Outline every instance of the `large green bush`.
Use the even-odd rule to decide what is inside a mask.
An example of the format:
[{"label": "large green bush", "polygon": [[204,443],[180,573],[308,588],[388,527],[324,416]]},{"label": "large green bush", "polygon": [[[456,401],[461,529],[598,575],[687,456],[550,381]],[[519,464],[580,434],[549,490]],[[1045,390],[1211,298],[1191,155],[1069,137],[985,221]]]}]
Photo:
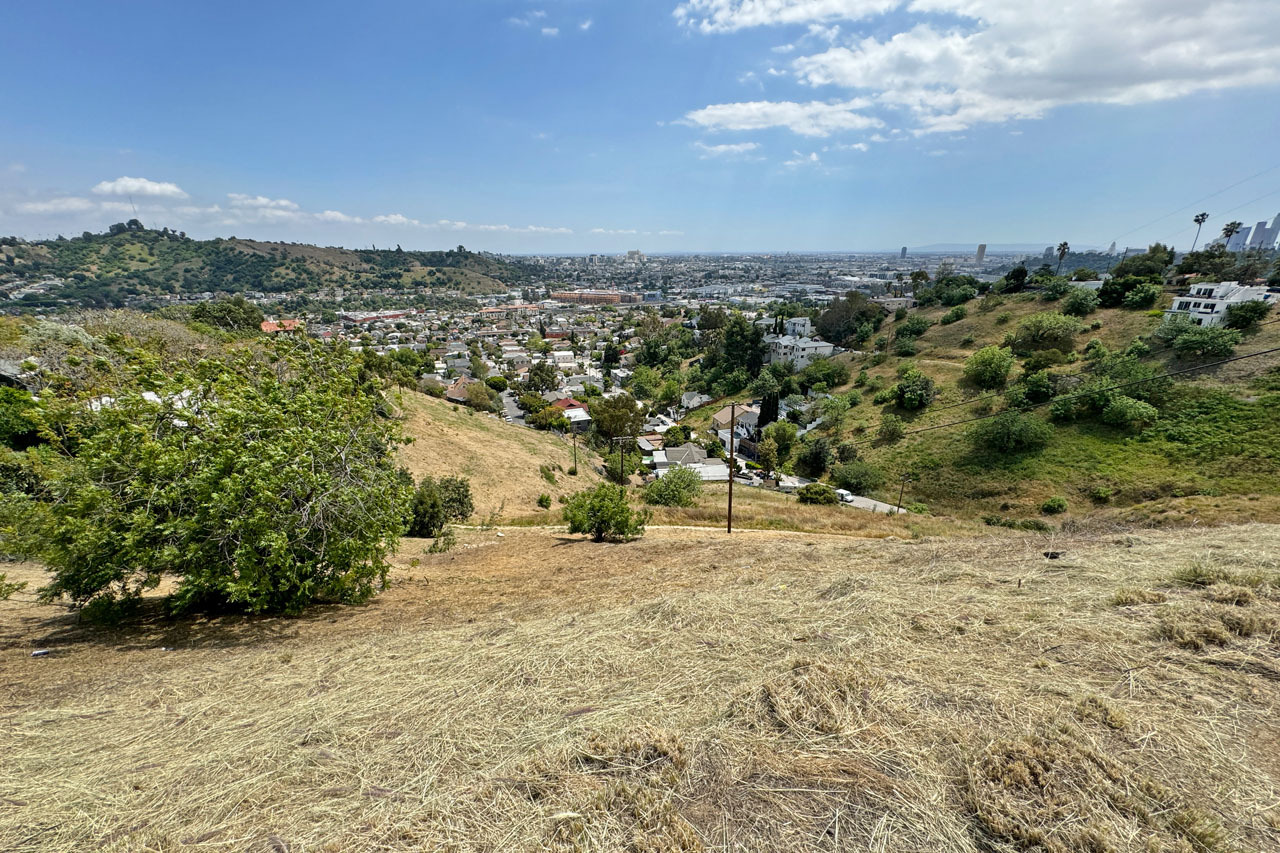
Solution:
[{"label": "large green bush", "polygon": [[1178,357],[1204,359],[1229,357],[1233,354],[1236,346],[1240,343],[1241,335],[1239,331],[1218,327],[1196,327],[1179,334],[1173,341],[1172,346]]},{"label": "large green bush", "polygon": [[1017,352],[1029,352],[1054,349],[1068,352],[1074,349],[1076,335],[1084,328],[1078,320],[1057,312],[1040,312],[1024,318],[1020,323],[1012,339],[1013,349]]},{"label": "large green bush", "polygon": [[981,451],[999,453],[1015,453],[1040,449],[1047,444],[1052,435],[1052,427],[1032,415],[1014,411],[1007,411],[978,423],[969,429],[969,438],[975,448]]},{"label": "large green bush", "polygon": [[966,361],[964,367],[964,377],[979,388],[992,389],[1003,386],[1014,363],[1014,355],[1008,347],[988,346],[973,353]]},{"label": "large green bush", "polygon": [[681,465],[677,465],[668,470],[660,477],[644,488],[644,499],[647,504],[677,507],[690,507],[695,505],[702,488],[701,476],[694,469]]},{"label": "large green bush", "polygon": [[409,536],[432,538],[439,536],[446,525],[452,522],[464,521],[474,513],[474,505],[469,480],[461,477],[442,477],[437,480],[428,476],[422,479],[414,494],[411,507],[411,519],[408,531]]},{"label": "large green bush", "polygon": [[814,482],[804,485],[797,492],[798,501],[802,504],[819,505],[833,505],[838,503],[838,497],[833,489],[829,485]]},{"label": "large green bush", "polygon": [[831,473],[831,480],[839,488],[845,489],[857,495],[864,495],[880,487],[884,482],[884,473],[878,468],[868,463],[854,460],[836,466]]},{"label": "large green bush", "polygon": [[600,542],[606,539],[627,540],[642,536],[649,517],[648,510],[632,510],[627,501],[626,492],[623,487],[603,483],[592,489],[578,492],[570,498],[563,511],[570,533],[585,533],[591,535],[594,541]]},{"label": "large green bush", "polygon": [[916,410],[924,408],[930,404],[936,395],[936,387],[933,380],[913,365],[907,368],[902,374],[896,386],[895,394],[897,405],[904,410]]},{"label": "large green bush", "polygon": [[386,557],[403,531],[412,485],[395,467],[395,449],[402,440],[398,422],[386,416],[382,393],[363,382],[351,356],[304,340],[274,341],[265,356],[251,351],[207,358],[197,363],[162,364],[147,352],[130,352],[125,367],[107,370],[94,394],[46,390],[39,413],[48,442],[26,452],[33,488],[5,499],[4,550],[29,554],[48,565],[53,580],[42,592],[46,600],[64,596],[79,604],[127,601],[171,578],[177,582],[170,602],[178,610],[202,606],[294,612],[317,600],[356,601],[368,598],[387,577]]}]

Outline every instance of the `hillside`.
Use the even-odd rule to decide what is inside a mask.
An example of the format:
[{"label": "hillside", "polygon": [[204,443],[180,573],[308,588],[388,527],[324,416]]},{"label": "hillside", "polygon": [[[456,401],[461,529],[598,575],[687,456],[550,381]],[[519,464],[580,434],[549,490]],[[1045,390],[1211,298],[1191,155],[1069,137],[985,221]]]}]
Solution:
[{"label": "hillside", "polygon": [[33,308],[71,303],[91,307],[142,305],[162,295],[214,292],[312,293],[337,286],[348,290],[391,289],[409,295],[478,295],[505,291],[524,274],[518,265],[459,249],[433,252],[408,252],[395,249],[359,250],[233,238],[198,241],[164,229],[85,235],[71,239],[4,246],[0,266],[0,284],[53,277],[65,280],[63,287],[24,297],[21,305]]},{"label": "hillside", "polygon": [[[572,477],[566,472],[573,467],[573,445],[553,434],[507,424],[502,420],[411,391],[403,391],[405,431],[415,441],[401,449],[401,461],[415,477],[429,476],[464,476],[470,478],[476,507],[476,520],[485,520],[492,512],[504,516],[535,514],[536,518],[560,517],[556,504],[550,512],[538,510],[536,500],[543,492],[556,498],[593,485],[601,479],[594,469],[601,463],[583,442],[579,442],[579,473]],[[541,472],[544,465],[555,479],[554,484]]]},{"label": "hillside", "polygon": [[[1027,294],[987,311],[971,303],[968,317],[948,325],[935,325],[918,339],[919,353],[911,358],[890,357],[878,366],[868,356],[850,360],[854,374],[864,368],[886,386],[896,383],[899,370],[910,362],[936,381],[939,393],[934,403],[920,413],[903,412],[892,404],[877,407],[870,392],[849,414],[843,438],[858,441],[862,457],[884,468],[891,483],[910,473],[909,500],[922,501],[935,510],[975,517],[984,515],[1037,516],[1044,499],[1057,494],[1068,498],[1068,516],[1098,515],[1140,522],[1280,519],[1280,400],[1275,391],[1274,371],[1280,364],[1280,353],[1196,373],[1175,380],[1155,424],[1139,434],[1089,420],[1056,424],[1044,450],[1011,455],[975,452],[964,425],[911,435],[915,431],[980,417],[1004,406],[1000,393],[977,390],[963,381],[963,361],[980,347],[1000,343],[1024,316],[1056,307]],[[1153,312],[1103,308],[1085,319],[1089,327],[1077,338],[1077,353],[1093,338],[1115,352],[1156,329],[1162,318]],[[1245,354],[1280,346],[1280,323],[1245,336],[1236,353]],[[904,418],[907,438],[893,446],[872,440],[882,417],[888,412]],[[1197,361],[1180,359],[1156,344],[1142,362],[1163,373],[1197,365]],[[1052,368],[1052,373],[1068,377],[1089,370],[1084,360]],[[948,309],[932,308],[918,312],[935,324]],[[1021,359],[1011,374],[1011,383],[1023,374]]]},{"label": "hillside", "polygon": [[637,543],[597,545],[544,531],[464,532],[454,553],[425,555],[422,541],[405,541],[388,592],[363,607],[325,609],[305,618],[156,619],[128,629],[91,628],[27,593],[0,605],[0,677],[9,692],[0,717],[0,847],[15,853],[191,849],[221,851],[589,850],[1097,851],[1280,851],[1280,651],[1275,636],[1280,528],[1257,524],[1182,532],[901,542],[794,533],[654,530]]}]

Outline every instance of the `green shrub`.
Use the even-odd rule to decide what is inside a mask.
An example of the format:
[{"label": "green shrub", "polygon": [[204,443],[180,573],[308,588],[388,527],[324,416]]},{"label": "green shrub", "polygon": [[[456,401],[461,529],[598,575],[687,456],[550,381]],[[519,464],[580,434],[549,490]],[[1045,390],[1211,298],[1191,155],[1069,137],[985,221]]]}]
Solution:
[{"label": "green shrub", "polygon": [[439,536],[442,529],[450,522],[464,521],[474,513],[474,505],[469,480],[461,477],[442,477],[437,480],[427,475],[418,485],[412,498],[408,536],[430,538]]},{"label": "green shrub", "polygon": [[1072,287],[1063,299],[1061,309],[1064,314],[1079,317],[1085,316],[1097,310],[1099,302],[1097,293],[1091,289],[1080,287]]},{"label": "green shrub", "polygon": [[884,482],[885,478],[883,472],[878,468],[868,463],[855,460],[837,465],[831,472],[831,481],[836,487],[844,489],[858,495],[864,495],[880,487]]},{"label": "green shrub", "polygon": [[645,487],[644,500],[647,504],[677,507],[691,507],[695,505],[702,490],[702,480],[697,471],[688,467],[678,465],[669,469],[660,477]]},{"label": "green shrub", "polygon": [[994,322],[997,325],[1004,325],[1009,323],[1012,319],[1013,315],[1009,312],[1002,312],[996,316]]},{"label": "green shrub", "polygon": [[1236,346],[1240,343],[1241,335],[1239,331],[1218,327],[1196,327],[1179,334],[1171,345],[1178,356],[1204,359],[1213,358],[1225,358],[1232,355]]},{"label": "green shrub", "polygon": [[839,503],[838,498],[834,490],[828,485],[821,483],[810,483],[801,487],[797,492],[798,503],[814,505],[834,505]]},{"label": "green shrub", "polygon": [[956,305],[944,314],[939,322],[944,325],[949,325],[964,319],[968,316],[966,307],[962,305]]},{"label": "green shrub", "polygon": [[1075,337],[1083,328],[1078,319],[1056,312],[1040,312],[1026,317],[1020,322],[1013,339],[1013,349],[1018,352],[1029,352],[1054,349],[1064,351],[1074,350]]},{"label": "green shrub", "polygon": [[899,381],[895,387],[896,391],[895,397],[898,406],[905,410],[912,411],[924,408],[930,404],[936,395],[936,387],[934,381],[913,365],[904,371]]},{"label": "green shrub", "polygon": [[1158,417],[1158,410],[1150,404],[1122,395],[1117,395],[1112,398],[1102,413],[1101,420],[1105,423],[1136,432],[1140,432],[1155,423]]},{"label": "green shrub", "polygon": [[1224,326],[1230,329],[1239,330],[1247,330],[1256,327],[1269,313],[1271,309],[1271,304],[1263,301],[1250,301],[1227,306]]},{"label": "green shrub", "polygon": [[897,386],[895,385],[877,391],[873,397],[873,404],[878,405],[886,405],[895,402],[897,397]]},{"label": "green shrub", "polygon": [[1049,497],[1042,505],[1041,508],[1042,513],[1051,515],[1065,513],[1068,508],[1068,504],[1065,498],[1060,496]]},{"label": "green shrub", "polygon": [[38,442],[36,423],[36,403],[31,394],[23,390],[10,387],[0,387],[0,444],[16,450],[25,450]]},{"label": "green shrub", "polygon": [[931,323],[924,317],[918,314],[915,314],[895,326],[894,331],[895,338],[917,338],[923,335],[930,327]]},{"label": "green shrub", "polygon": [[550,465],[544,463],[539,466],[539,471],[542,478],[547,482],[554,485],[556,482],[556,474]]},{"label": "green shrub", "polygon": [[552,500],[550,495],[546,493],[541,493],[537,499],[537,506],[542,509],[549,509],[551,506]]},{"label": "green shrub", "polygon": [[901,357],[910,357],[916,355],[919,350],[916,340],[912,338],[900,338],[894,342],[894,355]]},{"label": "green shrub", "polygon": [[1163,292],[1158,284],[1148,282],[1137,285],[1124,296],[1121,303],[1124,308],[1135,310],[1148,309],[1155,305],[1160,298]]},{"label": "green shrub", "polygon": [[922,515],[926,515],[930,514],[930,510],[927,504],[919,502],[914,502],[907,505],[905,508],[909,513]]},{"label": "green shrub", "polygon": [[600,542],[606,539],[623,540],[633,539],[643,535],[645,525],[650,517],[648,510],[632,510],[628,505],[625,488],[603,483],[592,489],[578,492],[570,498],[563,511],[570,534],[583,533],[591,535],[594,541]]},{"label": "green shrub", "polygon": [[964,367],[964,377],[979,388],[991,389],[1003,386],[1014,363],[1014,356],[1011,349],[995,346],[987,346],[972,354],[966,361]]},{"label": "green shrub", "polygon": [[1052,427],[1032,415],[1013,411],[1007,411],[979,423],[970,428],[968,437],[977,450],[998,453],[1016,453],[1042,449],[1052,437]]},{"label": "green shrub", "polygon": [[877,432],[877,440],[887,444],[893,444],[901,440],[905,434],[905,426],[900,418],[891,414],[884,414],[881,419]]}]

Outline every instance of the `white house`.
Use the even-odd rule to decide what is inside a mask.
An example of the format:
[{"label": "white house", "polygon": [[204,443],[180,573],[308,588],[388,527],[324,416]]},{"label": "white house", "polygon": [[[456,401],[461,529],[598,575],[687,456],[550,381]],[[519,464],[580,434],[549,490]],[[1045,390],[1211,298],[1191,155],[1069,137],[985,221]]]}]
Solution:
[{"label": "white house", "polygon": [[796,369],[803,369],[819,358],[830,357],[834,352],[833,344],[815,339],[790,335],[767,335],[764,340],[769,349],[767,360],[771,363],[781,361],[791,361]]},{"label": "white house", "polygon": [[1243,286],[1234,281],[1230,282],[1192,284],[1187,294],[1175,298],[1172,308],[1165,312],[1169,315],[1185,315],[1198,325],[1209,327],[1221,325],[1225,319],[1227,308],[1232,305],[1253,301],[1261,301],[1273,303],[1277,300],[1277,294],[1269,292],[1265,286]]},{"label": "white house", "polygon": [[805,338],[812,334],[813,328],[810,318],[806,317],[796,317],[785,320],[785,331],[786,335],[801,338]]}]

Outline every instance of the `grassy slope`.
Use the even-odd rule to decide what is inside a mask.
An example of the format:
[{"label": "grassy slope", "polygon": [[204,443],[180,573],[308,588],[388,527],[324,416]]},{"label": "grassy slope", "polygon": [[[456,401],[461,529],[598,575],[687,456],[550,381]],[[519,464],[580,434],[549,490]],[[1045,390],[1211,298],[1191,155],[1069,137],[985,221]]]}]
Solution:
[{"label": "grassy slope", "polygon": [[[401,451],[401,460],[416,477],[449,475],[470,477],[479,519],[499,510],[503,516],[537,513],[536,501],[541,492],[555,497],[591,486],[600,480],[594,469],[600,461],[579,442],[579,475],[570,477],[566,472],[573,464],[572,444],[551,434],[508,424],[497,418],[407,390],[403,394],[406,432],[415,440]],[[552,485],[539,473],[541,464],[552,465],[557,482]],[[548,515],[560,516],[554,508]]]},{"label": "grassy slope", "polygon": [[[1108,426],[1087,423],[1057,427],[1050,447],[1038,454],[1008,458],[974,455],[962,427],[911,436],[895,447],[860,444],[863,457],[884,467],[894,483],[902,472],[913,468],[923,474],[909,489],[909,500],[923,501],[936,511],[973,517],[985,514],[1035,515],[1044,499],[1058,493],[1068,498],[1072,516],[1087,513],[1119,514],[1138,520],[1192,516],[1280,519],[1280,400],[1276,394],[1259,393],[1257,377],[1280,363],[1272,356],[1180,380],[1160,423],[1141,438],[1130,437]],[[999,343],[1023,316],[1055,306],[1030,297],[1014,298],[986,313],[970,302],[968,318],[947,326],[935,325],[919,340],[920,352],[912,359],[891,358],[875,368],[865,358],[851,363],[854,373],[863,366],[890,386],[902,361],[912,361],[937,381],[941,393],[933,406],[921,414],[904,413],[909,431],[971,418],[986,411],[980,402],[941,409],[985,394],[961,383],[963,359],[982,346]],[[1102,326],[1079,335],[1080,350],[1094,336],[1115,350],[1155,328],[1161,320],[1146,313],[1115,309],[1098,311],[1085,320]],[[865,442],[875,431],[882,414],[895,408],[873,406],[870,393],[849,415],[843,439]],[[1280,326],[1270,326],[1247,338],[1238,350],[1241,354],[1280,345]],[[1167,370],[1188,366],[1164,354],[1147,360]],[[1100,486],[1116,494],[1106,505],[1095,504],[1088,496]],[[921,312],[935,322],[946,310],[934,307]],[[1180,497],[1198,493],[1212,498],[1180,502]],[[1014,315],[1007,324],[995,323],[1003,311]],[[1076,373],[1084,362],[1057,369]],[[960,343],[971,334],[973,343]]]},{"label": "grassy slope", "polygon": [[[873,543],[813,534],[655,530],[633,545],[596,545],[539,531],[464,532],[460,549],[445,555],[421,554],[422,542],[406,541],[390,591],[364,607],[326,609],[301,619],[232,618],[176,623],[161,618],[129,630],[90,629],[26,592],[0,607],[0,847],[13,853],[193,849],[210,851],[607,850],[882,850],[887,851],[1280,850],[1280,655],[1275,638],[1280,527],[1251,526],[1109,538],[1095,535]],[[1176,573],[1239,572],[1254,592],[1177,585]],[[1151,604],[1112,605],[1119,588],[1140,590]],[[30,648],[53,648],[50,657],[30,658]],[[1066,554],[1045,561],[1046,546]]]}]

